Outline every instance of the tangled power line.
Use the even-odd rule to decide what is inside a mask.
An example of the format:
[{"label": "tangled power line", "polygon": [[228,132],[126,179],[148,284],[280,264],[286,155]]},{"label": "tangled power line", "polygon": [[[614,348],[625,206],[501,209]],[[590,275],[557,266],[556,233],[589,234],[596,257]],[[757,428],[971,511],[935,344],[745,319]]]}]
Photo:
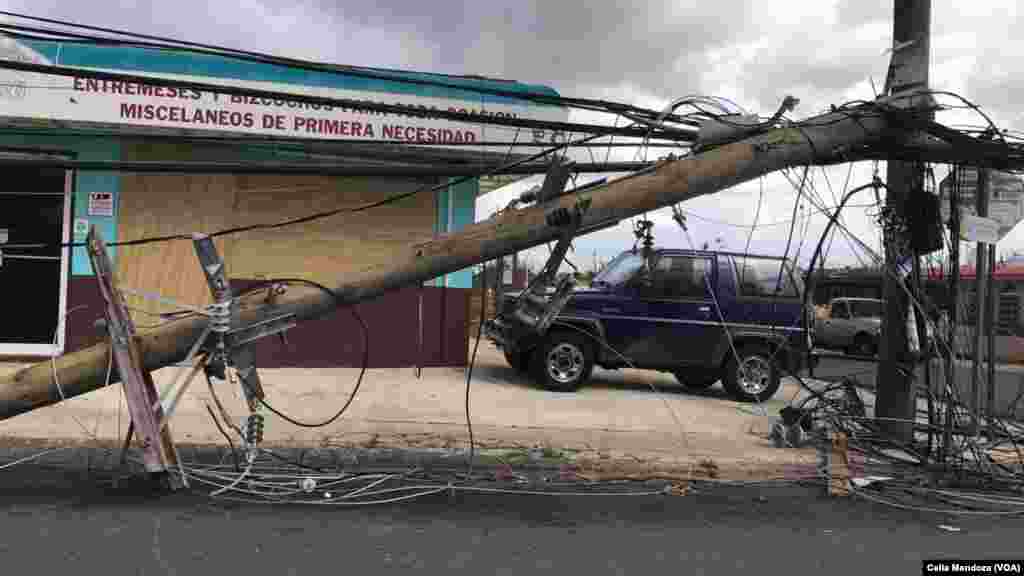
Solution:
[{"label": "tangled power line", "polygon": [[[840,375],[814,385],[795,375],[806,395],[782,410],[775,434],[778,442],[798,445],[803,437],[826,453],[829,448],[827,434],[840,434],[848,440],[854,493],[869,500],[898,507],[951,514],[995,515],[1024,513],[1024,428],[1014,417],[1021,398],[1016,398],[1004,411],[1011,419],[989,416],[978,423],[982,432],[972,432],[970,426],[975,417],[960,395],[960,387],[942,371],[958,353],[956,326],[969,316],[964,301],[959,302],[952,328],[937,322],[942,305],[932,300],[909,273],[893,269],[838,217],[852,196],[865,189],[885,187],[877,180],[845,192],[835,212],[824,211],[824,200],[817,194],[808,194],[807,199],[830,217],[813,253],[807,275],[809,284],[829,233],[839,232],[885,275],[895,279],[911,303],[911,308],[927,326],[931,346],[921,346],[918,368],[934,372],[936,360],[946,360],[934,378],[924,377],[910,365],[902,370],[915,381],[916,419],[904,423],[914,428],[911,442],[895,441],[885,426],[898,420],[877,417],[865,397],[865,387],[854,373]],[[946,255],[952,251],[952,242],[959,242],[956,233],[942,226]],[[880,212],[879,230],[892,225]],[[980,329],[978,322],[969,329],[973,333]],[[806,289],[805,300],[809,299],[811,288]]]}]

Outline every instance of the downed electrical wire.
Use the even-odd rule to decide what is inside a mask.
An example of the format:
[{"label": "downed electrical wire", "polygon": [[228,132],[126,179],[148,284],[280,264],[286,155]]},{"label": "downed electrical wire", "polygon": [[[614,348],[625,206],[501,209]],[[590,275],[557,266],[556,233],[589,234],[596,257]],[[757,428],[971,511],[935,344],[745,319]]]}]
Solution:
[{"label": "downed electrical wire", "polygon": [[[984,422],[986,433],[974,436],[968,428],[971,412],[957,397],[949,408],[955,412],[957,425],[949,447],[942,443],[941,416],[947,406],[930,391],[919,385],[919,393],[927,398],[913,423],[913,440],[903,443],[884,431],[888,419],[873,417],[873,407],[862,398],[861,386],[855,378],[847,377],[837,382],[800,381],[811,393],[783,408],[771,434],[777,446],[816,446],[820,453],[827,451],[831,436],[841,435],[846,438],[852,491],[868,499],[903,507],[951,513],[1024,513],[1024,425],[993,417]],[[826,456],[821,459],[824,473]]]},{"label": "downed electrical wire", "polygon": [[654,496],[666,494],[674,482],[667,480],[633,480],[627,481],[587,480],[568,470],[552,470],[479,472],[470,476],[451,470],[408,467],[401,469],[358,470],[339,465],[327,467],[301,466],[262,448],[259,455],[245,473],[235,472],[230,464],[211,462],[192,462],[185,466],[183,472],[195,485],[195,489],[221,499],[253,503],[352,506],[395,503],[443,493],[465,492],[505,494],[566,496]]},{"label": "downed electrical wire", "polygon": [[[921,511],[974,515],[997,514],[1024,514],[1024,425],[1015,419],[979,415],[960,397],[961,391],[952,374],[946,374],[958,352],[955,327],[940,326],[933,320],[941,308],[927,293],[914,285],[906,272],[893,269],[837,220],[842,205],[829,216],[829,223],[810,262],[809,281],[823,242],[832,226],[861,246],[881,268],[882,273],[895,278],[911,303],[911,309],[926,323],[931,346],[921,346],[916,359],[899,370],[915,381],[915,418],[906,420],[876,417],[872,404],[865,399],[867,387],[851,374],[830,381],[806,379],[793,374],[805,394],[782,409],[770,435],[777,446],[803,447],[814,446],[819,450],[819,466],[824,475],[828,471],[834,439],[843,438],[852,493],[874,502]],[[890,429],[901,422],[909,426],[910,435],[901,439]],[[1014,417],[1021,396],[999,412]],[[953,308],[958,318],[968,317],[962,302]],[[917,372],[933,373],[938,370],[937,379],[919,379]],[[846,192],[843,202],[866,186]],[[946,242],[955,242],[953,235],[947,232]],[[811,203],[825,203],[811,196]],[[895,233],[886,229],[890,239]]]}]

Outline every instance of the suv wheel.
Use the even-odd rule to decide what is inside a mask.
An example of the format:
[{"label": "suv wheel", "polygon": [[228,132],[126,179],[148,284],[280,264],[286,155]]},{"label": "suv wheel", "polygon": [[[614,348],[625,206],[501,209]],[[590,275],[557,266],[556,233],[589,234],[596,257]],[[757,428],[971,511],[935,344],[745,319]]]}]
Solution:
[{"label": "suv wheel", "polygon": [[703,390],[711,387],[721,378],[721,374],[717,371],[713,371],[697,369],[682,369],[672,372],[678,382],[688,390]]},{"label": "suv wheel", "polygon": [[726,390],[737,400],[745,402],[762,402],[771,398],[778,390],[781,384],[781,379],[768,347],[763,345],[747,345],[737,350],[736,354],[731,354],[728,360],[723,381]]},{"label": "suv wheel", "polygon": [[589,344],[581,335],[565,332],[551,332],[540,347],[536,350],[533,358],[535,375],[542,387],[554,391],[575,391],[588,379],[593,369],[593,353]]}]

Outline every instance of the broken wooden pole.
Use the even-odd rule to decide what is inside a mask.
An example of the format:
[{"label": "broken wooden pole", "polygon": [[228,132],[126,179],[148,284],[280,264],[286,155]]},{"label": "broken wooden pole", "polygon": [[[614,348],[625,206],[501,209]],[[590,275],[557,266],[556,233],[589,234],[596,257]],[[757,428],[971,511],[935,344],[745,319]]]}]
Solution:
[{"label": "broken wooden pole", "polygon": [[829,495],[834,496],[848,496],[850,492],[850,477],[848,447],[848,436],[843,432],[836,432],[831,439],[831,450],[829,454]]},{"label": "broken wooden pole", "polygon": [[[565,230],[549,217],[556,210],[581,211],[579,230],[583,234],[641,214],[724,189],[788,167],[818,164],[849,157],[862,145],[876,143],[888,134],[886,117],[872,104],[821,115],[794,126],[778,128],[691,156],[663,161],[648,170],[522,209],[511,210],[447,235],[397,251],[385,264],[335,281],[336,297],[311,287],[294,287],[271,303],[259,301],[260,293],[249,294],[239,306],[239,313],[232,321],[232,330],[244,330],[252,324],[290,315],[295,322],[321,317],[337,307],[372,299],[388,292],[558,239]],[[201,315],[183,318],[139,334],[138,344],[144,369],[154,370],[182,361],[195,340],[201,336],[209,320]],[[0,420],[61,401],[54,383],[50,361],[25,368],[0,380]],[[105,383],[108,349],[104,343],[56,358],[55,367],[67,399],[97,389]]]}]

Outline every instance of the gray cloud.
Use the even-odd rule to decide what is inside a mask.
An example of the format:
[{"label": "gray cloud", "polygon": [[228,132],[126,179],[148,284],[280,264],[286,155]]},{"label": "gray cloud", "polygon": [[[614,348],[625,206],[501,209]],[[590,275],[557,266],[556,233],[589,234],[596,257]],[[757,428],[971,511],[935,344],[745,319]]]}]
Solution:
[{"label": "gray cloud", "polygon": [[[889,58],[882,53],[891,41],[892,0],[839,0],[835,2],[788,2],[651,0],[647,2],[562,0],[412,2],[403,0],[340,3],[328,0],[206,2],[199,0],[178,0],[172,3],[113,1],[9,0],[12,10],[322,61],[459,74],[479,74],[553,86],[565,95],[624,100],[655,107],[680,94],[699,92],[728,96],[761,113],[770,113],[786,93],[802,98],[796,116],[811,114],[829,104],[872,96],[865,80],[872,76],[880,88]],[[1014,0],[969,3],[933,0],[932,85],[963,92],[1010,126],[1024,122],[1024,110],[1013,97],[1024,90],[1015,56],[1024,50],[1024,41],[1017,41],[1017,6]],[[718,220],[746,223],[752,219],[756,197],[749,186],[685,203],[690,210]],[[628,223],[578,241],[581,251],[616,252],[632,244]],[[761,221],[786,219],[792,207],[792,188],[776,179],[767,192],[772,199]],[[736,228],[693,220],[692,231],[697,243],[721,235],[732,249],[746,237]],[[787,230],[784,225],[757,231],[755,243],[761,251],[783,251]],[[866,238],[875,237],[874,225],[854,211],[849,219],[853,231]],[[681,245],[684,241],[662,211],[658,213],[660,233]],[[836,240],[836,253],[853,256],[845,241]],[[614,150],[612,159],[632,159],[633,151]],[[598,115],[578,114],[573,119],[596,122]],[[652,158],[668,150],[651,150]],[[584,151],[577,158],[590,159]]]},{"label": "gray cloud", "polygon": [[[982,106],[1001,126],[1020,129],[1024,116],[1024,111],[1017,96],[1024,91],[1024,79],[1019,72],[1017,57],[1024,49],[1024,39],[1019,38],[1017,32],[1017,18],[1013,15],[994,10],[992,17],[986,18],[973,30],[949,37],[947,41],[950,45],[942,48],[948,52],[952,52],[969,63],[969,67],[963,71],[962,86],[957,81],[952,87]],[[972,120],[975,124],[984,122],[975,115]]]},{"label": "gray cloud", "polygon": [[518,2],[412,2],[389,0],[341,5],[321,0],[277,4],[267,1],[243,0],[236,4],[182,0],[173,3],[115,2],[68,3],[57,0],[14,0],[10,9],[40,15],[279,54],[361,65],[427,70],[455,74],[475,73],[550,85],[568,94],[595,93],[614,86],[635,86],[667,98],[678,84],[677,63],[740,38],[753,23],[745,16],[753,0],[722,0],[716,3],[658,0],[642,3],[526,0]]},{"label": "gray cloud", "polygon": [[891,19],[893,6],[893,0],[841,0],[836,7],[837,16],[836,23],[837,27],[851,29],[882,20],[888,23]]},{"label": "gray cloud", "polygon": [[604,2],[527,0],[512,3],[486,2],[405,3],[399,0],[381,0],[337,9],[338,16],[347,21],[392,30],[404,37],[417,35],[436,48],[435,63],[445,72],[482,74],[548,84],[568,93],[579,94],[581,89],[593,91],[616,85],[634,85],[665,96],[672,91],[675,63],[688,56],[736,40],[752,23],[744,16],[753,0],[724,0],[715,3],[656,0],[649,2]]},{"label": "gray cloud", "polygon": [[335,9],[327,9],[315,0],[298,0],[290,2],[274,2],[270,0],[238,0],[234,2],[207,2],[203,0],[178,0],[174,2],[125,1],[95,2],[63,2],[59,0],[10,0],[8,10],[81,23],[248,50],[335,63],[431,70],[435,65],[433,57],[438,47],[430,46],[428,37],[419,34],[397,35],[384,21],[364,23],[347,19]]}]

